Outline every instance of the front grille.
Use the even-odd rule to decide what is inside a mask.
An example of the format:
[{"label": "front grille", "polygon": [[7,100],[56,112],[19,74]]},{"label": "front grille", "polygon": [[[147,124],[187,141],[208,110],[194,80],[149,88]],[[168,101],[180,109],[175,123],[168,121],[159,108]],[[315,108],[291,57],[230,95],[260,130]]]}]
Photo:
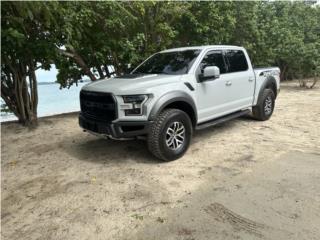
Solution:
[{"label": "front grille", "polygon": [[116,119],[117,115],[115,98],[109,93],[91,92],[82,90],[80,93],[80,101],[81,111],[83,115],[87,118],[101,121],[110,122]]}]

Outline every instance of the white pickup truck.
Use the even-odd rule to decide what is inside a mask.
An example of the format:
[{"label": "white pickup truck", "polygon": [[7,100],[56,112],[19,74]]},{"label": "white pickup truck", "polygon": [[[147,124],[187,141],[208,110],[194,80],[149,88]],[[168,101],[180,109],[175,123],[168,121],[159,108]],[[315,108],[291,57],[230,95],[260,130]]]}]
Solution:
[{"label": "white pickup truck", "polygon": [[173,160],[182,156],[188,149],[194,130],[206,128],[217,124],[252,112],[253,117],[259,120],[268,120],[273,112],[276,98],[280,88],[279,79],[280,69],[276,67],[264,68],[254,68],[244,47],[215,45],[208,46],[190,47],[171,49],[154,54],[142,63],[129,74],[90,83],[84,86],[80,94],[81,112],[79,116],[79,124],[86,131],[106,137],[116,139],[124,139],[140,137],[146,138],[149,150],[158,158],[165,161]]}]

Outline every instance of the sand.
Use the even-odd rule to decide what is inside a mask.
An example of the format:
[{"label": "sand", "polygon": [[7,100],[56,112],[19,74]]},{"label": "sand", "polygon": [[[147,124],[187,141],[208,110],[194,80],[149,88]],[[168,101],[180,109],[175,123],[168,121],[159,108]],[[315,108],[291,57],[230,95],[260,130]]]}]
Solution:
[{"label": "sand", "polygon": [[320,89],[302,90],[296,87],[297,83],[287,83],[282,86],[274,114],[270,120],[265,122],[255,121],[247,117],[238,119],[195,133],[190,149],[184,157],[174,162],[162,163],[157,160],[148,152],[143,140],[125,141],[121,142],[101,139],[84,132],[78,127],[77,114],[41,119],[38,129],[29,130],[12,123],[2,125],[1,160],[1,239],[78,239],[164,239],[278,239],[320,239]]}]

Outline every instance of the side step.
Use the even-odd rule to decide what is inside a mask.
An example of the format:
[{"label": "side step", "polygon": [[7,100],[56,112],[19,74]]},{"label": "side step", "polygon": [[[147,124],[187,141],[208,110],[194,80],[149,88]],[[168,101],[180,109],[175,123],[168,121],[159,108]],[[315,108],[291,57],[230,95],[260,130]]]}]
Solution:
[{"label": "side step", "polygon": [[206,128],[209,127],[225,122],[235,118],[237,118],[241,116],[246,115],[250,113],[250,110],[242,110],[244,111],[240,111],[233,113],[229,114],[225,116],[208,121],[200,124],[196,126],[196,130],[201,130]]}]

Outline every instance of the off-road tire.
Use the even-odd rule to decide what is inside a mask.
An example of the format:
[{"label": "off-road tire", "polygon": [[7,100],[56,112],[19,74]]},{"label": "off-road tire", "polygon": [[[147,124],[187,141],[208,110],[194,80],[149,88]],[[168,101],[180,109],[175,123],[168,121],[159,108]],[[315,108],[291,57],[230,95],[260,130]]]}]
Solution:
[{"label": "off-road tire", "polygon": [[[252,108],[253,117],[258,120],[263,121],[268,120],[271,116],[273,112],[275,104],[275,96],[274,92],[270,89],[264,89],[262,95],[259,97],[257,105]],[[271,100],[271,109],[269,109],[270,112],[264,110],[268,100],[269,104]]]},{"label": "off-road tire", "polygon": [[[179,158],[184,155],[188,148],[192,137],[192,124],[190,119],[188,115],[184,112],[180,110],[176,109],[164,109],[159,115],[154,122],[150,126],[147,140],[149,151],[155,156],[160,159],[164,161],[171,161]],[[181,146],[177,150],[170,149],[166,141],[168,128],[173,125],[176,121],[180,123],[184,126],[184,139]]]}]

